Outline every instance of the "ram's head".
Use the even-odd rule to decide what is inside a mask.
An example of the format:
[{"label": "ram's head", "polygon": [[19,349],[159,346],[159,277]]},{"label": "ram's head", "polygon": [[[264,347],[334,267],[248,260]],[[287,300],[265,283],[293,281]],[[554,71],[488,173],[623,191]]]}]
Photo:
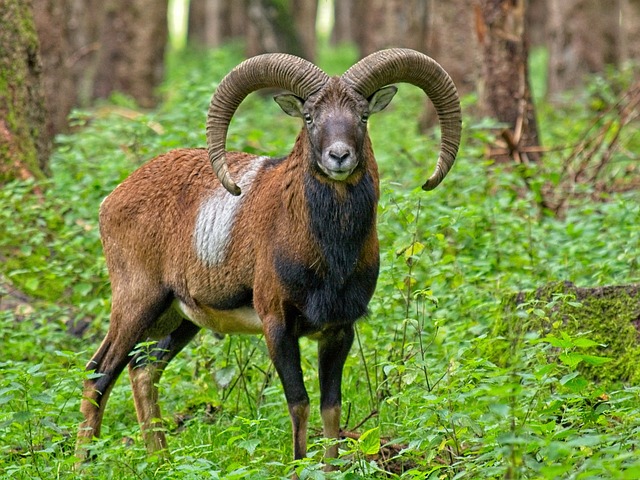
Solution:
[{"label": "ram's head", "polygon": [[359,163],[358,153],[366,134],[366,121],[369,115],[385,108],[395,93],[395,87],[388,85],[404,82],[420,87],[431,100],[438,114],[442,132],[440,153],[435,170],[423,186],[426,191],[435,188],[447,174],[455,159],[460,140],[461,115],[457,91],[448,74],[430,57],[409,49],[390,49],[377,52],[361,60],[340,77],[332,78],[308,61],[287,54],[267,54],[249,59],[239,65],[227,75],[213,95],[208,112],[207,133],[209,157],[216,174],[227,190],[235,195],[240,194],[240,189],[228,173],[225,157],[225,141],[230,121],[238,106],[249,93],[262,88],[273,87],[285,89],[293,93],[277,97],[278,102],[286,113],[303,118],[317,159],[317,167],[333,180],[344,180],[353,172]]}]

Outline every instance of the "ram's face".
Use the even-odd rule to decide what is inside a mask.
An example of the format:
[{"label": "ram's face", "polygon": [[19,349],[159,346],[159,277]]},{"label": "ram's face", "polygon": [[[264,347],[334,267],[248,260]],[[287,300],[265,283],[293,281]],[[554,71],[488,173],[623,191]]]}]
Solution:
[{"label": "ram's face", "polygon": [[323,89],[308,98],[306,102],[292,95],[282,95],[275,98],[287,114],[303,118],[308,135],[312,153],[312,161],[322,174],[335,181],[344,181],[354,172],[362,158],[362,149],[367,132],[367,122],[369,115],[383,109],[389,102],[396,91],[395,87],[386,87],[374,93],[369,100],[356,93],[337,78],[331,78]]}]

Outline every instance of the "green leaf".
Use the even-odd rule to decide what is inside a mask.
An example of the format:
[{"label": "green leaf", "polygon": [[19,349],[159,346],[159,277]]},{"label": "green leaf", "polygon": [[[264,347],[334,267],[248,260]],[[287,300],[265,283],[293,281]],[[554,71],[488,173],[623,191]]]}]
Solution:
[{"label": "green leaf", "polygon": [[537,308],[536,308],[532,310],[532,312],[536,317],[541,318],[546,318],[547,314],[546,313],[543,309]]},{"label": "green leaf", "polygon": [[583,361],[583,355],[575,353],[564,353],[559,356],[559,359],[565,364],[571,368],[575,368],[579,363]]},{"label": "green leaf", "polygon": [[580,373],[578,372],[573,372],[563,376],[560,380],[560,384],[563,385],[564,385],[571,381],[580,375]]},{"label": "green leaf", "polygon": [[44,392],[39,392],[41,393],[34,393],[31,398],[39,402],[50,405],[54,404],[54,400],[53,399],[48,393]]},{"label": "green leaf", "polygon": [[229,386],[234,377],[236,373],[236,368],[233,366],[229,366],[218,370],[215,373],[215,378],[216,382],[220,388],[225,388]]},{"label": "green leaf", "polygon": [[590,384],[583,376],[579,375],[579,372],[574,372],[565,376],[560,380],[560,383],[568,388],[573,392],[578,393],[584,390]]},{"label": "green leaf", "polygon": [[360,449],[364,454],[369,455],[374,455],[378,453],[380,449],[380,440],[379,427],[376,427],[367,431],[362,434],[358,441]]},{"label": "green leaf", "polygon": [[411,257],[419,255],[424,249],[425,248],[423,244],[419,242],[413,242],[409,247],[405,249],[404,254],[405,260],[409,260]]},{"label": "green leaf", "polygon": [[573,347],[573,342],[569,339],[561,339],[556,337],[552,335],[547,336],[533,342],[534,343],[546,342],[555,347],[567,349]]},{"label": "green leaf", "polygon": [[30,291],[32,292],[37,291],[40,284],[40,281],[38,277],[29,277],[25,282],[25,288]]},{"label": "green leaf", "polygon": [[82,282],[74,286],[74,293],[81,296],[87,296],[91,291],[93,287],[91,283]]},{"label": "green leaf", "polygon": [[248,440],[244,440],[237,443],[238,446],[246,450],[249,455],[253,455],[256,449],[260,443],[260,440],[256,439],[250,439]]},{"label": "green leaf", "polygon": [[418,371],[414,370],[405,373],[402,377],[403,382],[407,385],[412,385],[415,381],[418,376]]},{"label": "green leaf", "polygon": [[589,434],[585,434],[577,437],[568,441],[567,445],[574,447],[591,447],[596,446],[601,444],[603,440],[603,436],[599,435]]},{"label": "green leaf", "polygon": [[40,371],[42,367],[42,364],[40,363],[30,367],[27,371],[27,372],[29,375],[33,375]]},{"label": "green leaf", "polygon": [[601,365],[609,362],[612,361],[612,358],[600,356],[590,355],[586,355],[582,354],[582,360],[587,363],[591,365]]},{"label": "green leaf", "polygon": [[26,422],[33,417],[33,413],[32,412],[23,410],[24,411],[20,411],[14,412],[13,417],[13,422],[24,423]]},{"label": "green leaf", "polygon": [[385,375],[385,376],[389,376],[392,371],[396,368],[396,366],[391,364],[388,364],[383,366],[383,371]]},{"label": "green leaf", "polygon": [[584,348],[596,346],[599,346],[600,344],[594,341],[587,338],[578,338],[573,341],[573,342],[576,347]]}]

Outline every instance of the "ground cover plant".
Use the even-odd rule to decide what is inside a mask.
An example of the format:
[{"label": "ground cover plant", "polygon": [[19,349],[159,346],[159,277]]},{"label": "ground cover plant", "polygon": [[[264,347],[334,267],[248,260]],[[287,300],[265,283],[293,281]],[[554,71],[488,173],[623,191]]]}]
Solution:
[{"label": "ground cover plant", "polygon": [[[0,478],[8,478],[248,478],[288,478],[295,469],[302,478],[400,478],[412,479],[539,478],[640,478],[640,388],[616,379],[595,383],[582,368],[607,370],[609,352],[586,335],[569,335],[550,313],[549,304],[530,299],[509,312],[502,302],[515,293],[565,279],[581,287],[640,282],[640,204],[637,190],[604,191],[595,184],[577,183],[571,195],[558,194],[565,202],[561,211],[546,210],[541,199],[568,185],[561,175],[568,153],[583,141],[597,118],[607,125],[600,153],[613,145],[598,178],[620,183],[636,175],[640,138],[632,119],[623,125],[613,107],[633,84],[633,70],[607,73],[555,106],[537,103],[543,140],[551,150],[538,165],[495,164],[486,157],[500,126],[465,114],[464,137],[458,161],[444,183],[431,193],[418,188],[435,160],[437,128],[423,136],[418,119],[424,109],[422,93],[404,85],[388,110],[371,121],[371,135],[383,178],[379,223],[382,258],[380,279],[369,317],[358,323],[357,338],[344,371],[343,441],[336,472],[323,474],[319,411],[312,411],[309,459],[291,463],[290,428],[281,387],[260,337],[227,337],[220,340],[205,331],[167,369],[161,383],[161,399],[172,456],[166,461],[145,455],[127,380],[121,378],[110,398],[96,459],[79,474],[72,467],[84,366],[105,332],[109,313],[109,286],[97,230],[97,210],[101,199],[142,162],[174,147],[204,146],[204,115],[216,81],[242,59],[238,48],[171,56],[163,104],[155,111],[142,111],[128,99],[116,96],[91,111],[74,113],[74,133],[58,137],[49,181],[11,183],[0,191],[0,352]],[[278,155],[289,150],[299,126],[268,99],[254,94],[241,108],[231,126],[228,148]],[[314,342],[302,341],[305,376],[312,400],[318,396]],[[353,62],[352,51],[325,52],[319,65],[330,73],[340,73]],[[554,328],[545,332],[526,328],[546,318]],[[575,297],[557,295],[550,302],[576,304]],[[469,113],[475,99],[467,98],[464,107]],[[512,326],[496,333],[496,323]]]}]

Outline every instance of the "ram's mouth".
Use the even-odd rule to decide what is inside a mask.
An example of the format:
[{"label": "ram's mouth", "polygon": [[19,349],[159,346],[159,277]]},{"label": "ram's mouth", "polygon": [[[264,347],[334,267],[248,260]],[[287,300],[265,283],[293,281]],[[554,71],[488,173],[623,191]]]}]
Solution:
[{"label": "ram's mouth", "polygon": [[355,168],[345,168],[345,167],[333,169],[326,166],[319,162],[319,167],[326,176],[333,180],[338,181],[343,181],[347,179],[351,174]]}]

